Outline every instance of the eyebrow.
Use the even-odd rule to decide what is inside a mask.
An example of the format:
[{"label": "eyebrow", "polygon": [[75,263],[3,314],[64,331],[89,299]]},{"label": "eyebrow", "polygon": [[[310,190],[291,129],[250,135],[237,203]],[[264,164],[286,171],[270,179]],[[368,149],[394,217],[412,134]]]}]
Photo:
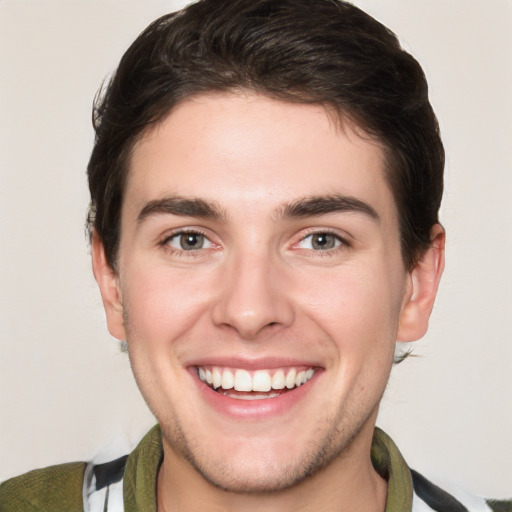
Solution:
[{"label": "eyebrow", "polygon": [[320,216],[332,213],[341,213],[345,212],[352,213],[361,213],[376,221],[380,221],[380,218],[376,210],[368,204],[354,197],[339,195],[330,195],[326,196],[314,196],[303,198],[283,206],[279,211],[279,215],[283,218],[296,218],[312,216]]},{"label": "eyebrow", "polygon": [[[354,197],[339,195],[328,195],[326,196],[308,196],[284,205],[277,209],[278,217],[286,219],[326,215],[332,213],[361,213],[376,221],[381,220],[378,214],[372,206]],[[216,203],[199,198],[165,197],[164,198],[148,202],[138,214],[137,222],[141,223],[149,217],[160,214],[169,214],[215,220],[224,220],[226,216]]]},{"label": "eyebrow", "polygon": [[137,222],[141,223],[149,217],[159,214],[170,214],[180,216],[185,216],[216,220],[223,220],[225,216],[218,206],[212,202],[197,198],[166,197],[161,199],[150,201],[145,205],[138,215]]}]

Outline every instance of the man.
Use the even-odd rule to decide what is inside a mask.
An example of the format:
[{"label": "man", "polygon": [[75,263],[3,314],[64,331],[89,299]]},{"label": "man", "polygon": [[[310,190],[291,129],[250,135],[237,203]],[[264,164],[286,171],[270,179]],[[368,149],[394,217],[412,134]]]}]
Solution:
[{"label": "man", "polygon": [[95,111],[96,139],[88,170],[91,195],[90,224],[94,273],[101,291],[111,335],[126,341],[134,374],[142,393],[159,422],[130,456],[101,466],[78,463],[33,472],[7,482],[0,493],[2,510],[246,510],[333,510],[396,511],[421,510],[510,510],[510,503],[455,498],[408,468],[393,442],[375,426],[378,407],[392,367],[395,341],[411,342],[424,335],[444,265],[444,231],[438,221],[444,154],[421,68],[387,29],[350,4],[326,0],[205,0],[154,22],[129,49]]}]

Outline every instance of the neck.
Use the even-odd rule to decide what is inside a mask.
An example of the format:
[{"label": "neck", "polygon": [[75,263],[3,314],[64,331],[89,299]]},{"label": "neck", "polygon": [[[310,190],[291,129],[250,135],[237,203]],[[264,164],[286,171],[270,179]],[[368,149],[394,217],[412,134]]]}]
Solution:
[{"label": "neck", "polygon": [[174,453],[164,444],[164,460],[159,472],[157,486],[158,512],[173,512],[185,510],[189,512],[218,512],[222,511],[251,512],[315,512],[319,510],[337,512],[384,512],[387,490],[387,482],[374,470],[370,457],[373,424],[370,428],[364,428],[348,447],[325,467],[293,487],[269,493],[243,493],[226,491],[215,486],[203,478],[188,462]]}]

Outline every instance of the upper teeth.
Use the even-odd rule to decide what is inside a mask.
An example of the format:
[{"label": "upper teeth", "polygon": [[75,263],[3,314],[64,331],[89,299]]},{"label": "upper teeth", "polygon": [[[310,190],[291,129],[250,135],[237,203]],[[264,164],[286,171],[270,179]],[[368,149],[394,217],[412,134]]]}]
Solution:
[{"label": "upper teeth", "polygon": [[294,368],[273,370],[259,370],[252,372],[243,369],[239,369],[212,367],[211,368],[199,367],[198,372],[200,380],[208,384],[215,389],[219,388],[226,389],[233,389],[248,392],[252,391],[267,392],[272,389],[279,390],[286,388],[291,389],[299,386],[311,379],[314,374],[314,369],[310,368],[306,370]]}]

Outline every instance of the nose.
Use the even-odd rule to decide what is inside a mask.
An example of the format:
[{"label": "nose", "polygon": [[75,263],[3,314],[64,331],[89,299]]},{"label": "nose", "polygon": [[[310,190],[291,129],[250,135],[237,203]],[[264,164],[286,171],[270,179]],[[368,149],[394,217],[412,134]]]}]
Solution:
[{"label": "nose", "polygon": [[277,265],[273,264],[270,258],[264,255],[249,254],[245,253],[232,258],[224,267],[219,290],[218,298],[213,308],[213,320],[216,325],[235,330],[240,337],[245,340],[254,340],[264,333],[272,330],[276,331],[292,324],[294,319],[294,311],[292,302],[285,284],[286,280]]}]

